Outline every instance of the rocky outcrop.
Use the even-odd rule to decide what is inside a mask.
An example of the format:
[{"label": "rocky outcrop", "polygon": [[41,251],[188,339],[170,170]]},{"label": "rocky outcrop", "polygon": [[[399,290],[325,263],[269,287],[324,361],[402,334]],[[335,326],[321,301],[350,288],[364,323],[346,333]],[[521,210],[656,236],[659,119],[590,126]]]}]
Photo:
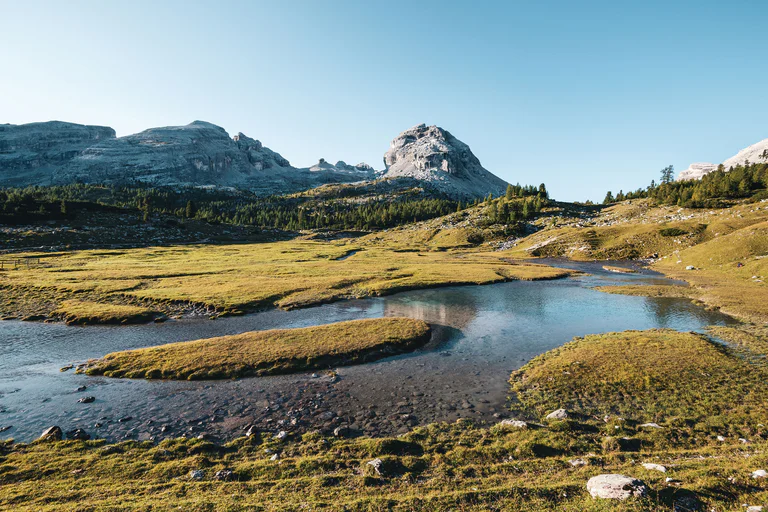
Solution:
[{"label": "rocky outcrop", "polygon": [[447,195],[459,198],[483,197],[491,193],[496,197],[504,193],[507,183],[483,168],[478,159],[466,144],[457,139],[447,131],[436,126],[428,126],[421,124],[403,132],[392,141],[390,148],[384,156],[385,171],[384,178],[393,178],[406,177],[428,182]]},{"label": "rocky outcrop", "polygon": [[677,178],[677,181],[681,181],[697,179],[701,179],[705,175],[716,170],[718,166],[716,164],[706,163],[692,163],[688,168],[680,172]]},{"label": "rocky outcrop", "polygon": [[347,164],[343,161],[338,161],[334,165],[322,158],[318,162],[318,163],[308,168],[309,171],[316,174],[329,173],[332,175],[346,175],[352,178],[356,178],[360,181],[366,181],[376,178],[377,172],[369,165],[365,163],[360,163],[354,166]]},{"label": "rocky outcrop", "polygon": [[200,120],[187,125],[153,128],[117,139],[113,129],[56,122],[0,126],[0,186],[22,186],[38,184],[97,183],[144,183],[156,186],[185,186],[230,187],[249,190],[267,195],[293,192],[328,183],[340,183],[371,179],[376,175],[373,169],[366,165],[350,166],[342,162],[318,172],[309,168],[297,169],[284,157],[266,147],[259,141],[240,133],[232,137],[221,127]]},{"label": "rocky outcrop", "polygon": [[115,131],[108,127],[82,125],[56,121],[20,125],[0,124],[0,184],[6,186],[51,185],[53,171],[64,166],[90,146],[105,140],[115,140]]}]

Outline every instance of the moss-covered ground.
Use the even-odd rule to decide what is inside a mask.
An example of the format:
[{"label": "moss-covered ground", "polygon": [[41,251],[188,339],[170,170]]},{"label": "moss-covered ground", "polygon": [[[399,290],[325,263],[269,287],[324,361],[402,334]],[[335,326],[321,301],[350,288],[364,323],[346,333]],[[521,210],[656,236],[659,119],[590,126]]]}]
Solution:
[{"label": "moss-covered ground", "polygon": [[429,341],[430,327],[424,321],[404,318],[381,318],[342,322],[314,327],[247,332],[240,334],[169,344],[148,348],[111,353],[101,359],[89,362],[86,374],[114,377],[196,380],[246,377],[295,372],[368,361],[411,350]]},{"label": "moss-covered ground", "polygon": [[[726,347],[697,334],[655,330],[587,336],[535,359],[511,377],[518,399],[512,414],[529,422],[525,429],[501,424],[487,428],[463,422],[422,426],[398,438],[331,439],[312,433],[280,439],[271,431],[240,438],[222,446],[194,438],[108,445],[101,441],[36,442],[28,445],[7,443],[0,447],[0,508],[19,510],[192,510],[563,510],[677,510],[692,506],[702,510],[743,510],[742,504],[759,505],[768,502],[768,481],[752,478],[752,472],[768,467],[765,397],[766,367],[744,343]],[[599,473],[619,473],[642,479],[651,490],[647,498],[614,504],[589,497],[585,481]],[[562,406],[570,416],[564,420],[545,420],[545,414]],[[645,461],[664,465],[666,473],[643,467]],[[734,338],[761,334],[729,328]],[[369,462],[377,458],[382,462],[378,472]]]}]

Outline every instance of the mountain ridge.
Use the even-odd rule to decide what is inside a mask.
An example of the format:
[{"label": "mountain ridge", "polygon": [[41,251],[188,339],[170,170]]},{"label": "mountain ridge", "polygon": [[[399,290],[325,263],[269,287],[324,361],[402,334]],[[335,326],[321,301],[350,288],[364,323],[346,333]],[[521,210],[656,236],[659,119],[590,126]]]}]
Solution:
[{"label": "mountain ridge", "polygon": [[468,146],[441,128],[422,124],[405,131],[395,138],[384,158],[386,171],[377,171],[366,163],[350,165],[340,159],[335,165],[321,159],[313,166],[302,168],[293,167],[288,159],[241,132],[231,137],[225,129],[212,123],[196,120],[186,125],[149,128],[139,133],[117,137],[113,128],[54,121],[16,125],[0,125],[0,186],[55,185],[73,183],[141,183],[159,186],[198,186],[242,189],[264,195],[294,193],[326,184],[362,182],[383,178],[389,179],[410,178],[428,184],[441,195],[464,199],[502,194],[507,183],[483,168]]}]

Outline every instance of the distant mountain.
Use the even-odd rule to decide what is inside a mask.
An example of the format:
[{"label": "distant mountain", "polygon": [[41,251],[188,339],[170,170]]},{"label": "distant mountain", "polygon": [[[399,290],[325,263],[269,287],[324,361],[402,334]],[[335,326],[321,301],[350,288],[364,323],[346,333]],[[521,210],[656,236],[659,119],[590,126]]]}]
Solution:
[{"label": "distant mountain", "polygon": [[378,172],[365,163],[350,165],[342,161],[332,164],[323,159],[309,168],[294,168],[287,159],[266,147],[259,141],[240,133],[232,137],[221,127],[202,121],[195,121],[187,125],[152,128],[139,133],[117,138],[112,128],[51,121],[21,125],[0,125],[0,186],[52,185],[74,183],[136,184],[143,183],[155,186],[232,188],[252,191],[263,195],[292,193],[326,184],[364,182],[380,178],[402,180],[405,188],[412,188],[415,180],[434,194],[464,199],[504,193],[507,183],[483,168],[468,146],[441,128],[422,124],[404,132],[395,138],[384,158],[386,172]]},{"label": "distant mountain", "polygon": [[206,186],[239,188],[265,194],[275,194],[293,192],[328,183],[359,181],[374,178],[376,173],[372,168],[360,167],[339,169],[331,168],[319,172],[292,167],[287,159],[266,147],[259,141],[240,133],[231,138],[223,128],[210,123],[198,121],[185,125],[149,129],[139,133],[118,138],[111,128],[55,122],[20,125],[0,125],[0,186],[15,186],[61,184],[77,182],[106,183],[146,183],[158,186]]},{"label": "distant mountain", "polygon": [[506,182],[485,169],[467,145],[442,128],[421,124],[401,133],[392,141],[390,149],[384,156],[385,171],[384,178],[395,178],[406,177],[428,182],[436,188],[449,196],[468,198],[481,197],[493,192],[494,197],[503,194],[507,186]]},{"label": "distant mountain", "polygon": [[87,148],[102,141],[115,140],[115,132],[112,128],[99,126],[89,126],[57,121],[19,125],[0,124],[0,185],[9,186],[24,186],[33,184],[46,185],[51,183],[53,173],[64,166]]},{"label": "distant mountain", "polygon": [[[732,157],[725,160],[722,164],[726,172],[732,167],[742,165],[746,162],[755,163],[763,163],[768,162],[768,139],[765,139],[740,151]],[[710,163],[695,163],[690,165],[688,169],[681,171],[676,180],[681,181],[695,179],[700,179],[705,175],[716,170],[719,165]]]}]

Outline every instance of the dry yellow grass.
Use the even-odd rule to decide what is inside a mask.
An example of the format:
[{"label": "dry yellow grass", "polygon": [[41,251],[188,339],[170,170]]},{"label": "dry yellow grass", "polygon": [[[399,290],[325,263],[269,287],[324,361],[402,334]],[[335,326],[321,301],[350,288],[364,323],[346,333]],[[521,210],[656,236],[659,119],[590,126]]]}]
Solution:
[{"label": "dry yellow grass", "polygon": [[293,372],[368,361],[413,349],[429,340],[430,326],[421,320],[402,318],[382,318],[350,321],[314,327],[249,332],[241,334],[169,344],[148,348],[111,353],[101,359],[90,362],[86,374],[114,377],[193,380],[231,378]]},{"label": "dry yellow grass", "polygon": [[[109,302],[110,298],[123,297],[152,301],[159,309],[164,302],[180,301],[211,306],[221,312],[233,312],[269,307],[294,308],[341,299],[382,295],[404,290],[436,286],[491,283],[517,279],[549,279],[567,276],[569,271],[536,264],[519,264],[504,260],[504,254],[458,250],[443,252],[400,252],[388,247],[296,240],[288,242],[210,246],[190,246],[134,249],[105,253],[101,251],[76,251],[43,258],[43,268],[21,269],[0,274],[0,286],[29,290],[54,290],[54,297],[77,298],[78,294],[89,294],[88,299],[94,302]],[[337,259],[359,248],[357,253],[343,261]],[[13,304],[0,304],[5,311],[12,310]]]},{"label": "dry yellow grass", "polygon": [[141,323],[150,321],[158,314],[150,309],[137,306],[99,303],[72,299],[63,301],[52,314],[61,318],[68,324],[72,325],[134,323]]}]

